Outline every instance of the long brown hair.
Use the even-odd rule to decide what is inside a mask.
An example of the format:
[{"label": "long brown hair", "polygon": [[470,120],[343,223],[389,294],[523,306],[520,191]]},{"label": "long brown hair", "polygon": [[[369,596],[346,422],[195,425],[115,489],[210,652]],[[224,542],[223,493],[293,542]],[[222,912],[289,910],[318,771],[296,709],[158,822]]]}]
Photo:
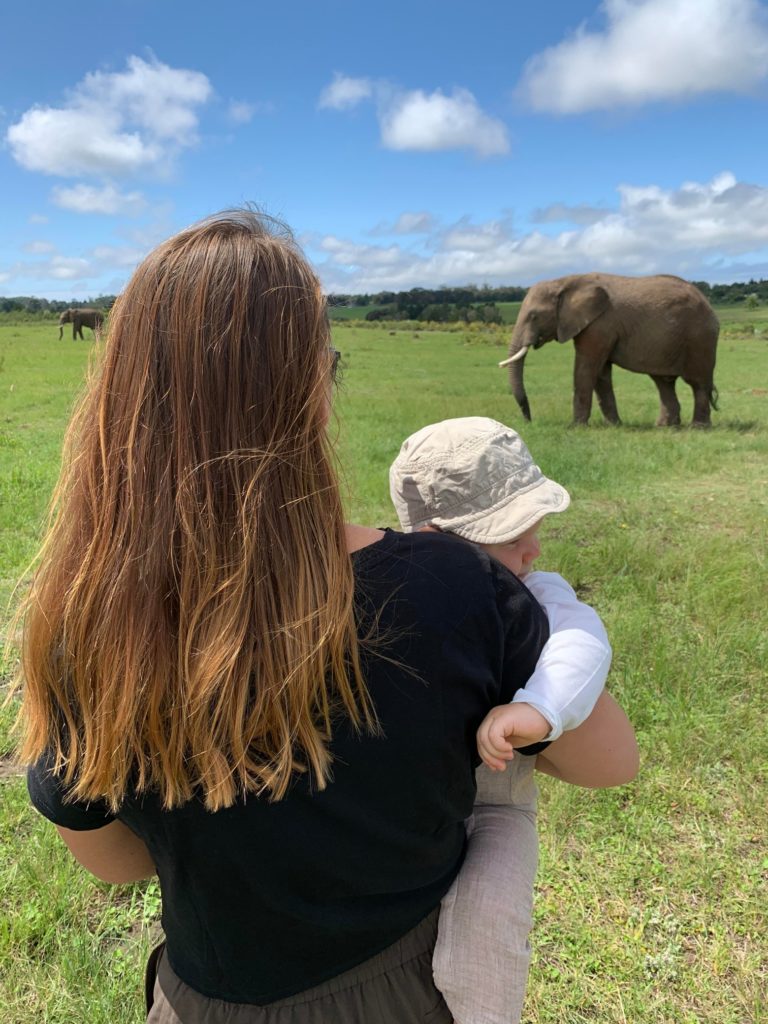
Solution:
[{"label": "long brown hair", "polygon": [[328,323],[319,283],[285,228],[249,211],[226,212],[183,231],[160,246],[141,263],[111,313],[105,351],[70,426],[48,534],[26,606],[22,666],[24,685],[22,758],[29,763],[46,753],[76,799],[105,799],[115,810],[129,791],[157,790],[168,809],[200,792],[210,810],[229,806],[245,791],[281,799],[297,771],[309,771],[320,789],[329,777],[332,719],[345,712],[356,728],[375,728],[375,715],[361,674],[353,604],[353,579],[333,454],[326,436],[331,366]]}]

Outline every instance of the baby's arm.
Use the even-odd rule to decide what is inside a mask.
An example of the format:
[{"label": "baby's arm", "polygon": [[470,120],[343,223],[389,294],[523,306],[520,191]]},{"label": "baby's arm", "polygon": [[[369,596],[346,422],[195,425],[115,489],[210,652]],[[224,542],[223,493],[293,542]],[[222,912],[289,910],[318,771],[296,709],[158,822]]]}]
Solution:
[{"label": "baby's arm", "polygon": [[547,737],[551,729],[550,723],[537,708],[526,702],[516,702],[495,707],[486,715],[477,731],[477,742],[478,752],[485,765],[493,771],[505,771],[506,763],[514,757],[514,748],[526,747]]},{"label": "baby's arm", "polygon": [[597,613],[589,606],[579,601],[571,586],[559,574],[535,571],[524,578],[525,584],[547,613],[550,627],[550,637],[543,649],[534,671],[524,687],[513,698],[513,703],[524,702],[538,709],[551,725],[551,732],[544,738],[550,741],[559,737],[563,731],[575,728],[587,719],[602,691],[610,667],[612,652],[605,629]]},{"label": "baby's arm", "polygon": [[597,613],[579,600],[570,585],[557,573],[532,572],[523,581],[546,611],[550,626],[550,637],[543,649],[534,671],[524,688],[515,695],[511,704],[493,708],[478,729],[478,750],[485,764],[493,770],[503,770],[506,762],[513,757],[513,749],[541,740],[555,741],[565,730],[575,729],[589,716],[603,689],[611,661],[611,650],[605,630]]}]

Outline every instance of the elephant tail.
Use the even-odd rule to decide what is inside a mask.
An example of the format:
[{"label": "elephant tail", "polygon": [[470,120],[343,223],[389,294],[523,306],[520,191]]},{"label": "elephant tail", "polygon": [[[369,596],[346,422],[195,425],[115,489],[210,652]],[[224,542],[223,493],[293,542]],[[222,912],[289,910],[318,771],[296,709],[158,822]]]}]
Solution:
[{"label": "elephant tail", "polygon": [[708,392],[709,403],[714,410],[718,410],[718,404],[719,394],[717,389],[713,384],[711,388]]}]

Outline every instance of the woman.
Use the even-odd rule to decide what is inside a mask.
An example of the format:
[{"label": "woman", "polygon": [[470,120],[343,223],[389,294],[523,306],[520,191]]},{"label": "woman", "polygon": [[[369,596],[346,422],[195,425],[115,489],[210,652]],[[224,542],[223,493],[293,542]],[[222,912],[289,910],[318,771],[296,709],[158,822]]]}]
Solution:
[{"label": "woman", "polygon": [[[105,355],[73,421],[52,526],[27,608],[23,669],[26,682],[24,745],[32,801],[57,827],[75,857],[98,877],[117,883],[159,874],[167,945],[160,957],[150,1021],[160,1024],[363,1021],[367,1024],[451,1021],[429,970],[438,905],[460,866],[473,795],[474,731],[486,711],[525,684],[547,635],[546,618],[522,585],[482,553],[438,534],[405,535],[345,524],[327,431],[334,359],[320,284],[289,236],[250,212],[221,215],[182,232],[156,249],[137,270],[112,312]],[[554,771],[568,772],[568,756],[558,767],[556,744],[547,751]]]}]

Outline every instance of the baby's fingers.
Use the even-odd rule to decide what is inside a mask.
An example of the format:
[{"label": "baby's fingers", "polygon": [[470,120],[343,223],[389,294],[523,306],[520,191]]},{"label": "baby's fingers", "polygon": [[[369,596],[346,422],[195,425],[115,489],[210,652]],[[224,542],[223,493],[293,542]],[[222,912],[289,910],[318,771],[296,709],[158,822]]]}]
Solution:
[{"label": "baby's fingers", "polygon": [[480,756],[483,763],[493,772],[506,770],[506,761],[503,760],[491,754],[487,751],[481,750],[479,749]]},{"label": "baby's fingers", "polygon": [[492,770],[497,771],[501,771],[505,770],[507,761],[511,759],[514,755],[514,751],[504,752],[496,750],[493,746],[489,745],[485,739],[478,734],[478,752],[483,762]]},{"label": "baby's fingers", "polygon": [[509,730],[502,720],[496,719],[490,723],[488,731],[487,743],[494,751],[498,755],[502,757],[508,756],[510,759],[513,755],[513,748],[511,743],[508,738]]}]

